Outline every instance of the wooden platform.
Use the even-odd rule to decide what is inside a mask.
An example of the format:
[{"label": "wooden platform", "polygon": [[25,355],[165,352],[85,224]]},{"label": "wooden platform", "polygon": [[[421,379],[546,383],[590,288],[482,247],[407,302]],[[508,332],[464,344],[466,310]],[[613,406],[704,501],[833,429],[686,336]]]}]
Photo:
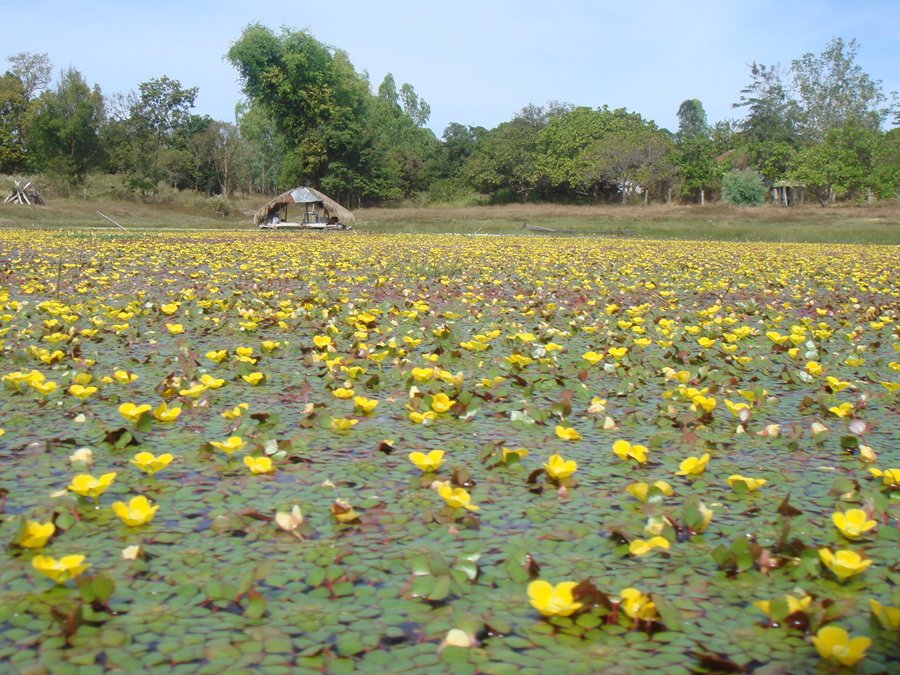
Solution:
[{"label": "wooden platform", "polygon": [[277,223],[263,223],[259,225],[259,229],[277,229],[300,230],[339,232],[349,232],[353,230],[350,226],[339,223],[334,224],[322,223],[306,223],[281,222]]}]

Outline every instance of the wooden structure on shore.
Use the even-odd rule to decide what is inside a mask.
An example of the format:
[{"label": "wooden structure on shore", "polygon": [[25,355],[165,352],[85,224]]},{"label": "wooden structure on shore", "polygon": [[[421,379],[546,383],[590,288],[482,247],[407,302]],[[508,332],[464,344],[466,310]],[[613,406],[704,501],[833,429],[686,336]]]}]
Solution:
[{"label": "wooden structure on shore", "polygon": [[[350,224],[355,219],[351,212],[324,194],[310,187],[298,187],[276,197],[254,213],[254,223],[261,228],[276,229],[341,230],[351,230]],[[288,217],[288,206],[298,205],[299,213],[292,222]]]},{"label": "wooden structure on shore", "polygon": [[3,202],[5,204],[9,203],[16,204],[39,205],[43,205],[44,202],[37,188],[29,181],[23,186],[19,180],[15,180],[15,186]]}]

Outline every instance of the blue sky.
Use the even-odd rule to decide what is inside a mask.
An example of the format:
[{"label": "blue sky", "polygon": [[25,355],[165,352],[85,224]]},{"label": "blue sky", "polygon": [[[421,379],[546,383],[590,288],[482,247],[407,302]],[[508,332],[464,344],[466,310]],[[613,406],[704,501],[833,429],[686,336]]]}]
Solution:
[{"label": "blue sky", "polygon": [[578,0],[548,2],[493,0],[415,1],[382,0],[256,1],[128,0],[0,0],[0,58],[22,51],[47,52],[56,68],[73,66],[106,94],[135,90],[140,82],[164,75],[200,89],[195,112],[230,121],[241,90],[235,72],[223,57],[246,25],[257,22],[272,28],[308,29],[317,39],[345,50],[358,71],[367,70],[374,89],[389,71],[398,83],[409,82],[432,107],[430,126],[439,136],[449,122],[492,127],[511,118],[523,105],[557,100],[578,105],[624,107],[675,130],[677,107],[686,98],[701,99],[711,122],[740,115],[730,107],[747,81],[750,61],[786,65],[806,52],[820,53],[833,37],[856,38],[861,45],[858,63],[888,91],[900,90],[900,14],[896,0],[807,0],[797,3],[769,0],[638,0],[634,3]]}]

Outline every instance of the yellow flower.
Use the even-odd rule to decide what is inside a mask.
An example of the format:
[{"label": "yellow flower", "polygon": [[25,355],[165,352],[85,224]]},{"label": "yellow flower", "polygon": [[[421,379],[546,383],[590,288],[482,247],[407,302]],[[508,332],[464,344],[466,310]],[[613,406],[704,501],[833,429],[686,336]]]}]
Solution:
[{"label": "yellow flower", "polygon": [[249,404],[245,403],[240,403],[232,409],[222,412],[221,416],[227,419],[232,420],[241,417],[245,411],[249,410]]},{"label": "yellow flower", "polygon": [[872,564],[871,560],[863,559],[858,553],[848,550],[839,550],[833,554],[828,548],[819,549],[819,556],[823,563],[841,580],[848,578],[864,571]]},{"label": "yellow flower", "polygon": [[58,583],[62,583],[79,575],[91,565],[83,563],[85,555],[73,555],[65,556],[58,560],[48,556],[38,555],[33,558],[32,563],[33,568]]},{"label": "yellow flower", "polygon": [[712,519],[714,512],[702,503],[700,503],[698,508],[702,517],[702,521],[700,523],[693,527],[694,532],[698,533],[702,533],[706,530]]},{"label": "yellow flower", "polygon": [[676,475],[682,476],[693,475],[699,475],[703,473],[707,466],[710,459],[709,453],[706,453],[700,457],[691,456],[681,462]]},{"label": "yellow flower", "polygon": [[710,413],[716,406],[716,402],[715,398],[697,394],[692,399],[691,410],[696,411],[698,407],[703,409],[705,413]]},{"label": "yellow flower", "polygon": [[138,375],[124,370],[116,370],[113,374],[114,379],[121,384],[128,384],[138,379]]},{"label": "yellow flower", "polygon": [[99,479],[95,479],[92,475],[86,474],[82,474],[75,476],[67,487],[71,491],[86,497],[96,498],[102,493],[111,485],[117,474],[113,471],[102,475]]},{"label": "yellow flower", "polygon": [[883,471],[876,468],[870,468],[870,472],[874,478],[882,478],[883,486],[895,488],[900,487],[900,468],[887,469]]},{"label": "yellow flower", "polygon": [[729,485],[733,488],[739,483],[744,485],[749,493],[756,490],[766,483],[767,479],[759,479],[742,476],[735,474],[730,476],[726,479]]},{"label": "yellow flower", "polygon": [[262,474],[272,472],[274,468],[272,461],[269,457],[263,456],[255,458],[246,455],[243,459],[244,463],[253,474]]},{"label": "yellow flower", "polygon": [[214,350],[210,351],[205,354],[206,358],[215,363],[218,364],[225,360],[228,356],[228,351],[224,349],[220,350]]},{"label": "yellow flower", "polygon": [[[787,616],[799,611],[806,611],[812,601],[811,596],[805,595],[800,599],[792,595],[785,595],[784,597],[787,607]],[[752,604],[759,609],[771,619],[772,618],[771,609],[772,601],[764,600],[766,601],[756,601]]]},{"label": "yellow flower", "polygon": [[332,393],[335,398],[342,399],[349,399],[353,397],[355,392],[352,388],[339,387],[333,390]]},{"label": "yellow flower", "polygon": [[519,459],[526,457],[529,453],[528,449],[522,448],[510,449],[502,446],[501,451],[501,461],[507,464],[512,457],[516,457]]},{"label": "yellow flower", "polygon": [[593,397],[591,400],[590,405],[587,412],[591,414],[601,414],[605,413],[607,400],[597,397]]},{"label": "yellow flower", "polygon": [[152,412],[153,417],[159,421],[164,422],[174,421],[182,413],[182,408],[176,407],[169,408],[166,402],[161,402]]},{"label": "yellow flower", "polygon": [[618,456],[621,461],[626,461],[630,458],[641,464],[647,463],[647,447],[640,445],[633,445],[627,441],[623,440],[618,440],[613,443],[612,448],[613,452]]},{"label": "yellow flower", "polygon": [[122,521],[126,525],[130,527],[140,526],[151,522],[155,514],[159,507],[156,505],[151,506],[147,498],[143,495],[132,497],[127,505],[123,502],[119,501],[113,503],[112,508],[115,513]]},{"label": "yellow flower", "polygon": [[191,398],[196,398],[200,396],[208,390],[208,387],[204,385],[199,383],[194,383],[190,388],[184,389],[179,390],[179,395],[184,396]]},{"label": "yellow flower", "polygon": [[443,457],[445,453],[441,450],[432,450],[426,454],[421,452],[413,452],[408,455],[409,460],[419,469],[424,472],[432,472],[438,470],[442,462]]},{"label": "yellow flower", "polygon": [[347,501],[336,499],[332,504],[331,511],[335,518],[340,523],[350,523],[359,520],[359,515]]},{"label": "yellow flower", "polygon": [[591,365],[594,365],[599,362],[603,359],[603,354],[599,354],[593,351],[589,351],[584,353],[581,358],[586,361]]},{"label": "yellow flower", "polygon": [[171,335],[176,335],[180,334],[184,332],[184,328],[182,324],[178,323],[165,323],[166,327],[168,331]]},{"label": "yellow flower", "polygon": [[135,424],[137,424],[143,414],[151,411],[151,406],[148,404],[137,405],[131,402],[127,402],[121,404],[118,408],[118,412],[127,420]]},{"label": "yellow flower", "polygon": [[837,406],[829,407],[828,410],[838,417],[843,418],[851,414],[854,408],[853,404],[848,402],[844,402]]},{"label": "yellow flower", "polygon": [[435,413],[444,413],[450,410],[450,409],[456,402],[455,400],[451,399],[444,393],[440,393],[432,396],[431,407]]},{"label": "yellow flower", "polygon": [[410,412],[409,418],[413,423],[427,425],[437,419],[437,413],[429,410],[422,413],[414,411]]},{"label": "yellow flower", "polygon": [[313,342],[317,348],[322,349],[329,347],[332,343],[331,337],[324,335],[317,335],[313,337]]},{"label": "yellow flower", "polygon": [[335,431],[347,431],[357,424],[358,420],[350,418],[336,418],[332,417],[331,419],[330,428]]},{"label": "yellow flower", "polygon": [[868,518],[867,513],[861,509],[851,509],[844,512],[834,512],[832,515],[832,521],[843,536],[849,539],[857,539],[870,530],[876,527],[876,521]]},{"label": "yellow flower", "polygon": [[452,508],[464,508],[471,511],[476,511],[481,508],[470,503],[471,498],[469,494],[464,488],[460,487],[453,488],[448,484],[443,484],[438,487],[438,493],[444,500],[447,505]]},{"label": "yellow flower", "polygon": [[83,386],[79,384],[73,384],[68,388],[68,392],[72,395],[81,400],[84,400],[97,392],[97,387],[93,386]]},{"label": "yellow flower", "polygon": [[24,548],[40,548],[44,546],[49,538],[55,533],[56,528],[53,522],[41,523],[34,521],[27,521],[24,525],[20,533],[18,541],[18,545]]},{"label": "yellow flower", "polygon": [[167,315],[171,315],[178,310],[178,303],[169,303],[160,306],[160,311]]},{"label": "yellow flower", "polygon": [[639,482],[633,483],[626,487],[626,491],[637,499],[642,502],[646,502],[649,496],[651,488],[655,488],[659,494],[666,496],[670,496],[674,493],[671,485],[664,481],[659,480],[650,485],[644,482]]},{"label": "yellow flower", "polygon": [[353,396],[354,407],[363,414],[371,413],[379,403],[379,401],[375,399],[370,399],[360,396]]},{"label": "yellow flower", "polygon": [[546,617],[559,616],[568,617],[582,607],[583,603],[574,601],[572,591],[577,586],[576,582],[570,581],[560,582],[554,586],[547,581],[538,579],[531,582],[528,587],[527,593],[533,607],[539,611],[541,615]]},{"label": "yellow flower", "polygon": [[232,453],[241,449],[245,446],[245,443],[241,437],[237,436],[231,436],[223,442],[217,441],[211,441],[210,445],[226,453],[229,459]]},{"label": "yellow flower", "polygon": [[219,389],[225,384],[225,380],[221,378],[216,378],[208,374],[202,374],[199,379],[201,384],[202,384],[209,389]]},{"label": "yellow flower", "polygon": [[844,666],[852,666],[862,659],[872,641],[867,637],[860,636],[851,639],[848,633],[842,628],[835,626],[823,626],[811,640],[822,659],[834,659]]},{"label": "yellow flower", "polygon": [[736,418],[740,416],[742,410],[749,410],[749,405],[741,402],[735,403],[728,399],[725,399],[725,403],[726,407],[732,414]]},{"label": "yellow flower", "polygon": [[582,438],[578,431],[573,428],[557,425],[555,428],[556,435],[561,439],[571,441],[576,441]]},{"label": "yellow flower", "polygon": [[243,380],[252,386],[257,386],[265,380],[265,374],[258,372],[254,372],[249,374],[243,375],[241,376]]},{"label": "yellow flower", "polygon": [[835,377],[831,376],[827,376],[826,379],[827,384],[833,393],[838,393],[842,391],[852,384],[850,382],[842,381]]},{"label": "yellow flower", "polygon": [[617,361],[622,359],[626,355],[628,351],[628,347],[613,347],[608,350],[608,353]]},{"label": "yellow flower", "polygon": [[569,477],[577,470],[577,463],[573,460],[565,460],[558,454],[552,454],[549,458],[547,463],[543,464],[544,469],[549,477],[554,480],[561,480]]},{"label": "yellow flower", "polygon": [[651,621],[657,619],[657,613],[655,605],[650,598],[649,594],[642,594],[637,588],[626,588],[621,591],[620,596],[621,597],[620,606],[630,618],[638,620]]},{"label": "yellow flower", "polygon": [[432,379],[434,375],[434,369],[429,367],[427,368],[422,368],[416,367],[411,370],[410,374],[416,382],[426,382]]},{"label": "yellow flower", "polygon": [[138,467],[142,471],[152,476],[153,475],[167,466],[175,458],[170,453],[166,453],[156,456],[149,452],[144,451],[136,454],[132,459],[131,463]]},{"label": "yellow flower", "polygon": [[365,373],[367,371],[365,369],[359,366],[345,366],[341,365],[341,371],[345,373],[351,379],[357,379],[360,375]]},{"label": "yellow flower", "polygon": [[814,376],[818,376],[822,374],[823,369],[820,363],[813,361],[809,361],[806,365],[806,371],[810,374]]},{"label": "yellow flower", "polygon": [[873,599],[869,599],[869,604],[871,611],[886,630],[896,630],[900,629],[900,608],[891,606],[882,605]]},{"label": "yellow flower", "polygon": [[266,340],[261,343],[261,347],[265,352],[269,353],[273,352],[281,346],[281,342]]},{"label": "yellow flower", "polygon": [[648,540],[636,539],[632,540],[629,544],[629,552],[632,556],[639,557],[644,555],[656,548],[660,548],[668,550],[671,544],[663,536],[654,536]]}]

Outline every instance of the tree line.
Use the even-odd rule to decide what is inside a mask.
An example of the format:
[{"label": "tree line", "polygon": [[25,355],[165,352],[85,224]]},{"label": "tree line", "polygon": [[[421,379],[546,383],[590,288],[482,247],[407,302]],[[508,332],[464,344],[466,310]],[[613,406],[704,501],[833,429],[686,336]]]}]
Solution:
[{"label": "tree line", "polygon": [[106,96],[73,67],[61,70],[53,83],[48,55],[23,53],[8,57],[9,68],[0,79],[0,174],[41,173],[62,177],[75,186],[92,173],[118,174],[129,191],[150,201],[163,185],[210,194],[269,194],[303,184],[315,186],[350,206],[397,202],[419,196],[445,201],[476,192],[494,201],[643,202],[676,200],[702,203],[721,195],[737,203],[754,203],[775,185],[822,201],[896,198],[900,184],[900,134],[896,93],[889,94],[856,63],[857,41],[832,40],[821,54],[805,54],[787,66],[750,64],[748,84],[737,94],[734,106],[744,117],[709,123],[701,101],[687,98],[678,108],[678,129],[672,132],[626,109],[594,108],[556,102],[527,106],[494,129],[450,123],[439,138],[427,127],[431,109],[408,82],[398,85],[389,73],[377,87],[351,64],[345,51],[322,43],[307,32],[250,25],[226,54],[241,78],[245,98],[237,107],[234,123],[193,113],[198,89],[163,76],[139,84],[136,91]]}]

